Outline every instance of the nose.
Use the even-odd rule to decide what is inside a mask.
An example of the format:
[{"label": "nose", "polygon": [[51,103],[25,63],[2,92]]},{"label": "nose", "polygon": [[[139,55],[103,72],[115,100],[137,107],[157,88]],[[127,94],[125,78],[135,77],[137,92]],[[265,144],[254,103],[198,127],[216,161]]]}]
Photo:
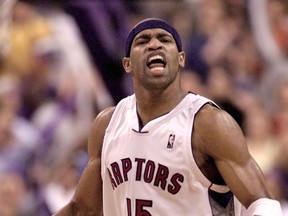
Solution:
[{"label": "nose", "polygon": [[157,50],[162,48],[162,44],[160,40],[159,42],[159,39],[156,38],[152,38],[149,43],[148,46],[148,50]]}]

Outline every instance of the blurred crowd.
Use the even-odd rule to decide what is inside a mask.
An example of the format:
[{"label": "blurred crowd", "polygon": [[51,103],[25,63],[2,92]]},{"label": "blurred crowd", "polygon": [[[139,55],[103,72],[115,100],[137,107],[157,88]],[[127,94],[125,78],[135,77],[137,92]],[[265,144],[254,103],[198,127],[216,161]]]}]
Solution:
[{"label": "blurred crowd", "polygon": [[96,115],[105,108],[114,105],[124,97],[133,93],[131,78],[123,71],[121,59],[124,55],[125,40],[130,28],[143,18],[156,17],[164,19],[176,27],[182,38],[187,61],[184,69],[181,73],[183,89],[209,97],[233,116],[243,130],[251,154],[262,169],[272,193],[281,203],[285,216],[288,214],[288,2],[284,0],[152,0],[141,1],[123,0],[47,0],[43,1],[31,0],[0,0],[0,7],[0,186],[0,216],[47,216],[58,210],[71,198],[78,180],[87,162],[86,142],[90,127]]}]

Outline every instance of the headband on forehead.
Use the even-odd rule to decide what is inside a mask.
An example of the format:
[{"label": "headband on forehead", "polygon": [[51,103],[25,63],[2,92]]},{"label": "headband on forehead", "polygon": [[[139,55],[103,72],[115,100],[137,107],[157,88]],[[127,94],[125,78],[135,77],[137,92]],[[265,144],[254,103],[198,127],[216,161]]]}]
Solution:
[{"label": "headband on forehead", "polygon": [[132,43],[136,35],[142,31],[147,29],[160,28],[165,30],[170,33],[173,37],[175,41],[179,52],[182,51],[182,45],[180,37],[177,31],[171,26],[166,22],[160,19],[154,18],[150,18],[146,19],[137,24],[130,32],[127,38],[125,48],[125,56],[128,57],[130,56],[130,52]]}]

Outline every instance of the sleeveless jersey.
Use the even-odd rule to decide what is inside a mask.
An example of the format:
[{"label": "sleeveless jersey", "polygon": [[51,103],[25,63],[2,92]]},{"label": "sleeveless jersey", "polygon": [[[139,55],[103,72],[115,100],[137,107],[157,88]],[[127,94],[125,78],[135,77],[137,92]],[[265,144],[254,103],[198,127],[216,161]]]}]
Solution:
[{"label": "sleeveless jersey", "polygon": [[172,110],[168,113],[153,120],[148,123],[139,131],[139,123],[136,108],[136,104],[135,95],[129,96],[118,103],[105,133],[102,151],[102,160],[101,171],[103,182],[103,204],[105,216],[213,216],[240,216],[244,208],[237,199],[233,196],[228,187],[212,184],[202,173],[198,167],[193,157],[191,145],[191,140],[193,124],[195,115],[204,104],[213,102],[204,97],[190,93]]}]

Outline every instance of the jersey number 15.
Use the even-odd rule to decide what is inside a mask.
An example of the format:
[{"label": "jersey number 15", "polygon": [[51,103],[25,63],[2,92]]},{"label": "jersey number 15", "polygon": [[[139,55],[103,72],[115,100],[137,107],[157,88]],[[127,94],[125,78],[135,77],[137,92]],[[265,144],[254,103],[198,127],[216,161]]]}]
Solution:
[{"label": "jersey number 15", "polygon": [[147,208],[152,207],[153,202],[150,200],[146,200],[136,199],[135,202],[135,215],[132,215],[131,211],[131,207],[132,203],[131,204],[131,199],[127,198],[126,197],[127,207],[128,216],[152,216],[150,212],[144,208]]}]

